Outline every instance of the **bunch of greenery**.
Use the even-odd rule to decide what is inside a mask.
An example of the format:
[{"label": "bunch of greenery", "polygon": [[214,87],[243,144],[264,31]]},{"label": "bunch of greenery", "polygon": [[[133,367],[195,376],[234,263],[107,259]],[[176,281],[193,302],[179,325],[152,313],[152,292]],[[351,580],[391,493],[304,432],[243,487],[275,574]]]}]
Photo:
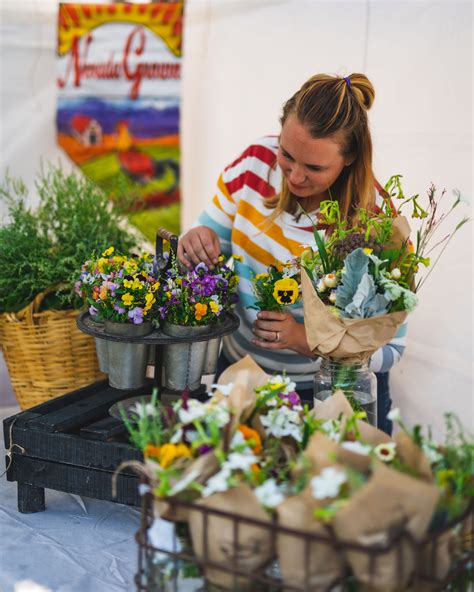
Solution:
[{"label": "bunch of greenery", "polygon": [[62,309],[81,308],[82,300],[74,290],[78,271],[92,251],[101,252],[112,243],[120,250],[126,251],[135,246],[136,240],[132,235],[119,227],[124,215],[91,180],[72,174],[66,174],[58,167],[50,166],[40,172],[36,185],[39,201],[37,208],[31,208],[27,189],[22,181],[11,177],[7,174],[0,188],[0,198],[7,206],[8,216],[6,224],[0,228],[0,312],[14,312],[20,310],[32,302],[36,295],[48,288],[61,286],[44,301],[44,308]]}]

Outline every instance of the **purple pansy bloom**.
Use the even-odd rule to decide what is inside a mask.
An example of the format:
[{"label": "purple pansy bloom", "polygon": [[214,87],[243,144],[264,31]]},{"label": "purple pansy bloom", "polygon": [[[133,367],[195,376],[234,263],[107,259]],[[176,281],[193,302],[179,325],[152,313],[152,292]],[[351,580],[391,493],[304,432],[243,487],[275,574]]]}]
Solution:
[{"label": "purple pansy bloom", "polygon": [[139,324],[143,323],[143,309],[139,307],[135,307],[128,312],[128,318],[135,324]]},{"label": "purple pansy bloom", "polygon": [[124,314],[126,311],[126,309],[121,307],[117,304],[114,304],[114,310],[118,312],[120,314]]},{"label": "purple pansy bloom", "polygon": [[92,316],[96,316],[98,313],[99,312],[97,308],[91,305],[89,308],[89,314]]}]

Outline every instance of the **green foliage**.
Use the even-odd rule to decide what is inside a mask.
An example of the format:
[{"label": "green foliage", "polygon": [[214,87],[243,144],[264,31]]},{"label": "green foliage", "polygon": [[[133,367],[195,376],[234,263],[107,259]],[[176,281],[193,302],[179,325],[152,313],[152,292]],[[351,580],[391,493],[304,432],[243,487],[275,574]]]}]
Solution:
[{"label": "green foliage", "polygon": [[0,198],[8,207],[8,220],[6,225],[0,228],[0,312],[18,311],[30,303],[36,295],[48,288],[62,286],[45,301],[45,308],[81,308],[82,301],[74,291],[74,284],[77,279],[82,264],[93,251],[101,251],[112,244],[119,250],[128,251],[135,243],[135,239],[120,227],[122,213],[92,181],[74,174],[65,174],[59,167],[49,166],[46,170],[42,170],[35,185],[39,196],[39,204],[35,210],[27,206],[28,192],[21,180],[13,179],[7,174],[0,188]]}]

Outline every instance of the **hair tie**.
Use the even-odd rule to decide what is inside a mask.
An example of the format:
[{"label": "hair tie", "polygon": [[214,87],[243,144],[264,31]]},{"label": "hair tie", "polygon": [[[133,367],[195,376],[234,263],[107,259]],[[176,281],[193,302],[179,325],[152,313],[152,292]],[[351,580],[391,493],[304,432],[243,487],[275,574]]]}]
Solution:
[{"label": "hair tie", "polygon": [[351,82],[349,77],[343,77],[343,78],[345,81],[349,90],[351,87]]}]

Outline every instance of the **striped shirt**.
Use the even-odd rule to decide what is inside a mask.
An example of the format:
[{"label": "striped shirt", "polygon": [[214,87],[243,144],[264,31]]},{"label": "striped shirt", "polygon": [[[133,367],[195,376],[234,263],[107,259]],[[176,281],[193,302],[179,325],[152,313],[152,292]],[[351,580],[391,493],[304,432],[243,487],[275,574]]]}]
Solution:
[{"label": "striped shirt", "polygon": [[[287,262],[300,254],[309,243],[315,248],[312,226],[304,215],[297,219],[291,214],[284,212],[269,227],[261,225],[275,210],[266,206],[266,201],[281,190],[281,170],[276,164],[279,137],[267,136],[248,147],[241,156],[229,165],[218,179],[216,192],[210,204],[196,222],[212,229],[219,235],[222,252],[225,256],[237,255],[242,257],[243,261],[235,261],[235,270],[240,278],[239,289],[240,299],[235,311],[241,320],[240,329],[223,339],[223,350],[229,361],[236,361],[248,354],[268,373],[281,373],[284,368],[288,376],[296,383],[299,389],[311,388],[314,374],[319,368],[320,360],[313,360],[303,355],[287,349],[267,351],[251,343],[253,336],[252,327],[258,311],[247,307],[254,305],[256,299],[253,292],[251,280],[254,275],[265,272],[270,264]],[[370,369],[375,372],[386,372],[400,359],[405,346],[406,324],[403,324],[392,341],[374,353],[370,361]],[[286,307],[301,324],[304,319],[302,301]]]}]

